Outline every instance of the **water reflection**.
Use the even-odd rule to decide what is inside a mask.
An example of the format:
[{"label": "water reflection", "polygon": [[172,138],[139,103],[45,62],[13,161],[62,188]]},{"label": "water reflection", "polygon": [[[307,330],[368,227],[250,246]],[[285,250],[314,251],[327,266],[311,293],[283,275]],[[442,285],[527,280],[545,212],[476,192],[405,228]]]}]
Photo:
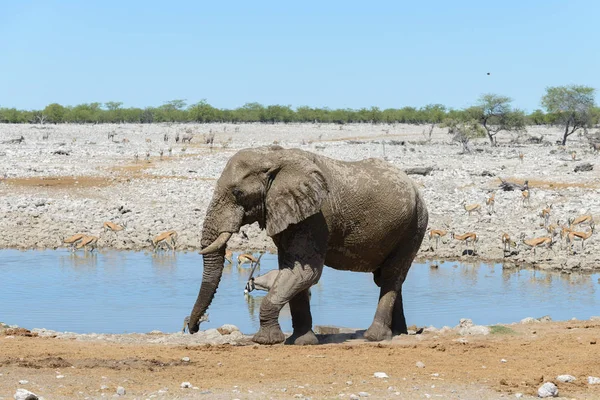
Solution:
[{"label": "water reflection", "polygon": [[[146,332],[156,329],[170,332],[179,331],[184,316],[188,315],[196,299],[202,278],[202,257],[195,252],[154,254],[129,252],[73,253],[66,251],[31,251],[1,250],[0,256],[0,320],[28,327],[44,327],[60,331],[91,332]],[[477,323],[486,324],[514,322],[529,316],[551,315],[553,319],[587,318],[597,314],[600,303],[599,274],[583,275],[512,269],[477,263],[438,262],[434,261],[412,267],[402,290],[408,324],[443,326],[457,324],[460,318],[471,318]],[[353,273],[325,268],[320,282],[312,288],[311,307],[314,323],[367,328],[372,321],[379,294],[370,274]],[[266,292],[252,292],[250,296],[244,296],[243,291],[250,272],[248,264],[242,267],[226,265],[217,293],[209,310],[211,321],[202,325],[202,329],[214,328],[226,323],[233,323],[246,333],[253,333],[258,329],[260,304]],[[278,267],[276,255],[265,254],[261,261],[260,275]],[[290,312],[287,306],[281,313],[280,321],[285,332],[291,330]]]}]

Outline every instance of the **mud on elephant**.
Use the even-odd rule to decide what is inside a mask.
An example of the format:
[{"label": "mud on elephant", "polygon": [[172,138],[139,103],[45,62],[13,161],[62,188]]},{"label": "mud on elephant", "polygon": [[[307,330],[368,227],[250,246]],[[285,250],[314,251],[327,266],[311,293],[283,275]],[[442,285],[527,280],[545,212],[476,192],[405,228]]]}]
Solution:
[{"label": "mud on elephant", "polygon": [[337,269],[373,273],[375,283],[380,287],[380,296],[373,322],[364,334],[365,338],[375,341],[390,339],[392,335],[407,332],[402,300],[402,285],[424,236],[428,220],[426,206],[415,184],[402,172],[382,160],[370,159],[354,162],[344,162],[297,149],[288,149],[272,146],[238,151],[228,162],[218,181],[204,221],[202,237],[204,268],[200,290],[189,320],[189,329],[192,334],[199,330],[199,320],[211,303],[221,279],[227,240],[244,225],[257,222],[273,240],[278,250],[279,273],[260,308],[260,328],[253,338],[256,343],[271,344],[283,342],[285,338],[278,322],[279,311],[289,302],[292,317],[293,333],[286,342],[292,344],[314,344],[318,342],[313,332],[308,289],[319,280],[324,265]]}]

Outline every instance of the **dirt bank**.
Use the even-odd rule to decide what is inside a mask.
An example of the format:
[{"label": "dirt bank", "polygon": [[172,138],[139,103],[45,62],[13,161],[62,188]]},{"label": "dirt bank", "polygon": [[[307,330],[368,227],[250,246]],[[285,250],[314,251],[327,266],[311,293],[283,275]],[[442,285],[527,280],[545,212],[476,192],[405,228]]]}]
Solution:
[{"label": "dirt bank", "polygon": [[[21,387],[49,399],[98,398],[114,396],[119,386],[126,390],[125,398],[185,398],[238,399],[345,398],[364,392],[374,399],[416,399],[423,398],[474,399],[495,399],[519,393],[535,396],[542,382],[551,381],[557,384],[561,397],[581,399],[600,398],[600,385],[588,385],[588,376],[600,376],[600,361],[597,348],[600,337],[600,320],[518,324],[492,327],[492,334],[460,336],[456,330],[428,332],[418,335],[397,337],[388,342],[368,343],[355,339],[339,343],[308,347],[240,345],[206,345],[201,343],[181,345],[151,344],[145,339],[127,343],[102,339],[87,341],[72,338],[32,337],[0,334],[0,398],[9,399]],[[560,383],[555,377],[565,374],[573,375],[577,380],[571,383]],[[389,378],[374,378],[374,372],[385,372]],[[190,382],[192,388],[181,388],[182,382]]]}]

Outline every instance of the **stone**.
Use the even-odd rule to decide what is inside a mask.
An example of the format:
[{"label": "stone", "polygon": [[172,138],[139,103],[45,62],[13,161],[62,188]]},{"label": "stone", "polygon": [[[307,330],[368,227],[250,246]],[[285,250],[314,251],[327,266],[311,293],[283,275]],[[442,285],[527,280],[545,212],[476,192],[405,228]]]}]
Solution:
[{"label": "stone", "polygon": [[425,364],[423,362],[419,361],[417,362],[415,363],[417,364],[415,364],[417,368],[425,368]]},{"label": "stone", "polygon": [[25,389],[17,389],[16,393],[12,397],[16,400],[37,400],[39,399],[37,395]]},{"label": "stone", "polygon": [[554,383],[550,382],[545,382],[538,390],[538,397],[543,398],[553,397],[557,397],[558,395],[558,389]]},{"label": "stone", "polygon": [[26,380],[19,380],[18,383],[22,385],[23,385],[30,383]]},{"label": "stone", "polygon": [[570,375],[560,375],[558,376],[557,376],[556,380],[563,383],[567,383],[575,381],[576,379],[574,376]]},{"label": "stone", "polygon": [[384,372],[375,372],[374,375],[375,378],[381,378],[379,379],[388,378],[390,377]]},{"label": "stone", "polygon": [[193,385],[189,382],[182,382],[180,385],[181,388],[191,388],[192,386]]},{"label": "stone", "polygon": [[460,319],[459,326],[457,327],[462,328],[468,328],[473,326],[474,325],[471,319],[470,319],[462,318],[464,319]]},{"label": "stone", "polygon": [[360,397],[368,397],[371,395],[367,392],[359,392],[358,395]]},{"label": "stone", "polygon": [[519,322],[522,324],[529,324],[539,322],[539,321],[532,317],[526,317]]},{"label": "stone", "polygon": [[181,361],[186,362],[190,362],[190,358],[186,356],[185,358],[184,356],[181,360]]},{"label": "stone", "polygon": [[239,329],[237,326],[230,324],[225,324],[218,328],[217,327],[217,331],[222,335],[228,335],[234,332],[239,331]]},{"label": "stone", "polygon": [[117,395],[122,396],[126,394],[126,391],[124,387],[120,386],[119,386],[116,391]]},{"label": "stone", "polygon": [[490,332],[490,328],[486,326],[478,325],[473,324],[472,320],[468,319],[461,319],[458,328],[457,326],[459,335],[463,336],[470,335],[488,335]]},{"label": "stone", "polygon": [[600,378],[598,377],[588,376],[588,384],[600,384]]},{"label": "stone", "polygon": [[592,171],[593,169],[593,164],[589,163],[586,162],[578,165],[575,167],[574,172],[585,172]]},{"label": "stone", "polygon": [[515,393],[515,397],[518,398],[522,398],[523,396],[523,394],[521,393]]}]

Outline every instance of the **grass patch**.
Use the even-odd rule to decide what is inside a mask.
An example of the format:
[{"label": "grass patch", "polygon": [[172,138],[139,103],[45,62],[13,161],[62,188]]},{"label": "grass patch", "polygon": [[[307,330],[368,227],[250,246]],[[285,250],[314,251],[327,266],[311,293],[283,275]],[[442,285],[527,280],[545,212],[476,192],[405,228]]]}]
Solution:
[{"label": "grass patch", "polygon": [[490,333],[493,334],[501,335],[516,334],[516,333],[517,332],[512,329],[502,325],[492,325],[494,326],[490,326]]}]

